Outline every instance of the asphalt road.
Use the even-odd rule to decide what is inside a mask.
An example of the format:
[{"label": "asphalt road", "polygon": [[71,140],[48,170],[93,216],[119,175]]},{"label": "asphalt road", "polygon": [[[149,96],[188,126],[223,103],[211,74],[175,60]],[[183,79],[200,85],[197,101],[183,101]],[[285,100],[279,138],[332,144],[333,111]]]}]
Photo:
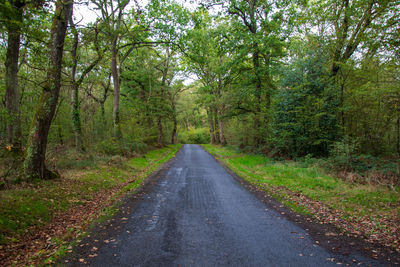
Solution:
[{"label": "asphalt road", "polygon": [[97,242],[95,256],[88,263],[92,266],[288,266],[314,266],[363,265],[379,266],[379,263],[357,254],[353,254],[345,256],[329,252],[315,243],[305,230],[264,204],[238,182],[211,156],[198,145],[185,145],[178,154],[168,170],[153,188],[152,192],[144,196],[142,200],[135,204],[118,233]]}]

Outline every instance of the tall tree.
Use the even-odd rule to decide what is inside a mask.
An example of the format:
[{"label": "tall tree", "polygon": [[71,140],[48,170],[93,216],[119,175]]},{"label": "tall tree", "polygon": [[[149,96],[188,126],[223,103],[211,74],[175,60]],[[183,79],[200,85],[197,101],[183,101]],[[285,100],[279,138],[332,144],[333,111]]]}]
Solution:
[{"label": "tall tree", "polygon": [[41,179],[54,177],[54,174],[45,167],[45,160],[48,136],[53,117],[57,106],[61,83],[61,72],[65,37],[69,19],[71,15],[73,5],[73,1],[69,0],[56,0],[54,16],[53,15],[49,47],[49,60],[47,68],[47,78],[36,110],[34,115],[29,134],[26,151],[26,155],[24,163],[24,172],[27,179],[41,178]]},{"label": "tall tree", "polygon": [[224,104],[221,99],[223,90],[225,89],[230,81],[229,76],[227,51],[222,45],[223,41],[220,37],[220,32],[226,32],[226,25],[220,23],[216,28],[211,26],[214,20],[205,10],[199,10],[193,17],[195,26],[192,30],[188,31],[185,56],[187,57],[188,65],[188,69],[199,77],[204,86],[200,88],[199,92],[205,93],[203,102],[206,107],[209,120],[211,141],[217,143],[226,144],[223,126],[223,114]]},{"label": "tall tree", "polygon": [[[106,35],[109,39],[111,58],[110,65],[114,90],[113,111],[113,133],[116,138],[121,138],[122,136],[120,121],[120,70],[122,61],[127,57],[125,56],[119,57],[120,47],[119,47],[122,34],[124,32],[122,28],[125,26],[123,22],[124,12],[125,9],[129,3],[129,0],[97,0],[93,2],[101,13],[102,17],[102,25]],[[133,48],[128,50],[127,55],[131,52]]]},{"label": "tall tree", "polygon": [[75,146],[78,151],[84,151],[85,149],[82,140],[82,132],[80,111],[79,98],[79,89],[86,76],[90,73],[101,60],[103,56],[103,51],[101,51],[98,42],[98,34],[97,23],[94,29],[95,34],[93,43],[97,54],[96,58],[88,65],[84,68],[83,68],[79,77],[78,78],[76,74],[78,65],[78,59],[79,33],[73,21],[73,17],[71,12],[70,23],[70,28],[73,35],[73,43],[71,53],[72,59],[71,78],[72,96],[71,100],[72,104],[72,118],[73,128],[75,140]]},{"label": "tall tree", "polygon": [[264,145],[268,131],[270,106],[272,93],[276,87],[272,77],[272,68],[276,61],[283,56],[283,45],[286,38],[285,28],[283,22],[289,20],[288,18],[284,1],[254,0],[209,0],[205,6],[220,5],[223,11],[230,22],[230,25],[233,29],[229,35],[225,34],[226,38],[229,40],[230,54],[233,59],[235,67],[241,74],[246,73],[246,77],[242,82],[242,88],[246,88],[248,98],[253,102],[245,108],[239,104],[238,107],[242,111],[247,110],[248,113],[252,114],[253,128],[252,142],[254,146]]},{"label": "tall tree", "polygon": [[7,142],[11,145],[20,149],[20,143],[21,131],[19,115],[19,102],[18,81],[19,57],[20,47],[21,31],[23,20],[23,9],[26,4],[25,1],[17,1],[5,1],[9,3],[8,8],[3,7],[1,12],[6,19],[6,24],[8,36],[7,41],[7,50],[5,63],[6,73],[6,106],[10,119],[8,120],[7,131]]},{"label": "tall tree", "polygon": [[325,14],[327,20],[333,24],[334,31],[332,53],[331,75],[336,76],[339,71],[342,64],[346,63],[359,47],[362,43],[366,44],[380,35],[379,32],[386,31],[388,27],[392,27],[394,22],[399,21],[396,13],[399,11],[399,5],[397,1],[393,0],[386,0],[382,1],[374,0],[333,0],[314,3],[312,8],[317,15],[320,11],[314,10],[318,8],[329,14]]},{"label": "tall tree", "polygon": [[[165,53],[165,59],[161,60],[163,61],[161,65],[158,69],[161,73],[160,95],[160,99],[162,102],[165,98],[167,92],[166,91],[166,87],[170,85],[171,79],[168,82],[168,78],[170,71],[170,63],[172,55],[171,55],[170,51],[169,46],[166,46]],[[157,121],[158,135],[157,142],[160,147],[164,146],[163,137],[163,124],[162,126],[163,112],[159,110],[157,117]]]}]

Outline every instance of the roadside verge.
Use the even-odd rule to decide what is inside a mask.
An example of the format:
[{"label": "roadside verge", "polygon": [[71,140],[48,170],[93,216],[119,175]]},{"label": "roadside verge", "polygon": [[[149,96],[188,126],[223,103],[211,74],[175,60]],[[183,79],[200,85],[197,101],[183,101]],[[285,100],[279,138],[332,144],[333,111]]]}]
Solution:
[{"label": "roadside verge", "polygon": [[37,265],[45,263],[49,264],[54,263],[57,258],[71,252],[74,241],[85,235],[85,231],[96,221],[103,220],[116,212],[118,201],[129,192],[138,192],[146,182],[149,175],[159,169],[175,155],[182,145],[173,145],[160,149],[150,151],[143,156],[127,159],[117,157],[107,163],[100,163],[94,167],[82,169],[73,169],[63,172],[60,179],[48,181],[39,181],[29,184],[22,184],[12,189],[0,192],[0,232],[1,236],[0,253],[0,266],[13,266]]},{"label": "roadside verge", "polygon": [[393,264],[398,264],[400,260],[400,241],[399,201],[400,193],[381,186],[353,184],[347,183],[337,178],[328,175],[316,167],[305,166],[295,162],[277,162],[260,155],[249,155],[241,153],[231,148],[209,145],[202,146],[233,174],[241,183],[269,205],[273,207],[284,216],[299,224],[311,234],[316,243],[336,252],[347,253],[358,250],[365,255]]}]

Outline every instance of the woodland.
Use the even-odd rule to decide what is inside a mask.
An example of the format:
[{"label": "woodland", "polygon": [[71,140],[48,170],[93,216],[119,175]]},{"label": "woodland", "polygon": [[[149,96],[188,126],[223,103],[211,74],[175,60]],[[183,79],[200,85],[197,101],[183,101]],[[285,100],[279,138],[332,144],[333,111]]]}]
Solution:
[{"label": "woodland", "polygon": [[[169,143],[207,143],[236,145],[242,149],[284,158],[319,157],[334,157],[341,168],[382,169],[383,173],[397,172],[395,165],[400,153],[399,30],[399,3],[395,1],[205,1],[189,4],[166,1],[150,1],[145,5],[136,1],[102,1],[3,1],[1,5],[1,72],[0,140],[4,157],[14,154],[10,174],[18,169],[18,177],[23,180],[46,179],[56,175],[49,166],[49,150],[74,149],[79,152],[96,151],[112,154],[135,152],[150,145],[162,146]],[[96,20],[83,25],[81,16],[72,13],[83,5],[97,14]]]},{"label": "woodland", "polygon": [[[239,152],[265,156],[275,161],[314,164],[347,182],[383,186],[399,195],[400,169],[400,2],[396,0],[219,0],[194,1],[154,0],[145,1],[113,0],[52,0],[0,0],[0,185],[2,192],[28,186],[41,181],[54,182],[69,168],[89,167],[103,160],[115,163],[120,158],[136,157],[154,149],[187,143],[220,145]],[[397,196],[395,206],[399,213]]]}]

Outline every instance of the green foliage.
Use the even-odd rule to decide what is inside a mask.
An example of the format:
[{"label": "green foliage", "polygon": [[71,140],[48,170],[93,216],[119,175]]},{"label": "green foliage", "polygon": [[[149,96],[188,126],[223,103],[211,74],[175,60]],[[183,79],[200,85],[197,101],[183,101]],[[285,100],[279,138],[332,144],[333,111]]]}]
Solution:
[{"label": "green foliage", "polygon": [[338,172],[356,173],[358,175],[353,180],[362,183],[369,182],[382,183],[390,185],[395,185],[400,183],[399,162],[398,160],[388,159],[371,155],[366,155],[360,154],[360,144],[357,139],[346,137],[341,140],[336,142],[335,143],[328,160],[322,165]]},{"label": "green foliage", "polygon": [[253,155],[243,154],[229,148],[225,148],[209,145],[203,145],[207,150],[225,163],[230,168],[246,180],[255,185],[264,188],[274,196],[280,199],[284,199],[290,203],[292,207],[298,205],[285,197],[285,191],[279,190],[279,188],[285,188],[291,191],[300,193],[312,199],[320,201],[329,207],[341,210],[350,215],[350,216],[379,215],[389,214],[397,212],[396,207],[400,200],[400,193],[383,186],[379,186],[355,184],[348,183],[340,179],[327,174],[321,169],[315,166],[306,166],[293,162],[287,162],[283,161],[277,162],[260,155]]},{"label": "green foliage", "polygon": [[331,152],[331,158],[336,166],[339,168],[348,169],[347,167],[349,167],[349,169],[352,169],[350,165],[351,165],[352,160],[357,156],[357,150],[359,146],[359,144],[356,139],[348,137],[346,137],[341,140],[336,142],[335,141],[333,148]]},{"label": "green foliage", "polygon": [[106,155],[131,155],[137,153],[142,153],[148,150],[148,145],[144,143],[140,142],[129,142],[125,140],[117,140],[114,138],[109,138],[98,143],[96,147],[96,151],[102,153]]},{"label": "green foliage", "polygon": [[317,156],[327,156],[335,139],[336,141],[338,131],[336,119],[338,100],[336,94],[336,87],[334,86],[327,70],[326,61],[322,51],[309,51],[306,57],[296,60],[289,68],[284,71],[282,81],[282,88],[277,94],[274,100],[275,105],[272,143],[274,147],[280,154],[289,155],[293,157],[302,156],[309,154]]},{"label": "green foliage", "polygon": [[120,142],[112,138],[110,138],[110,139],[102,141],[98,144],[98,146],[97,150],[107,155],[113,155],[122,154],[123,152],[123,148]]},{"label": "green foliage", "polygon": [[193,129],[186,131],[179,132],[178,137],[179,142],[183,144],[206,144],[210,142],[210,138],[209,129],[207,128],[195,128],[197,129]]}]

